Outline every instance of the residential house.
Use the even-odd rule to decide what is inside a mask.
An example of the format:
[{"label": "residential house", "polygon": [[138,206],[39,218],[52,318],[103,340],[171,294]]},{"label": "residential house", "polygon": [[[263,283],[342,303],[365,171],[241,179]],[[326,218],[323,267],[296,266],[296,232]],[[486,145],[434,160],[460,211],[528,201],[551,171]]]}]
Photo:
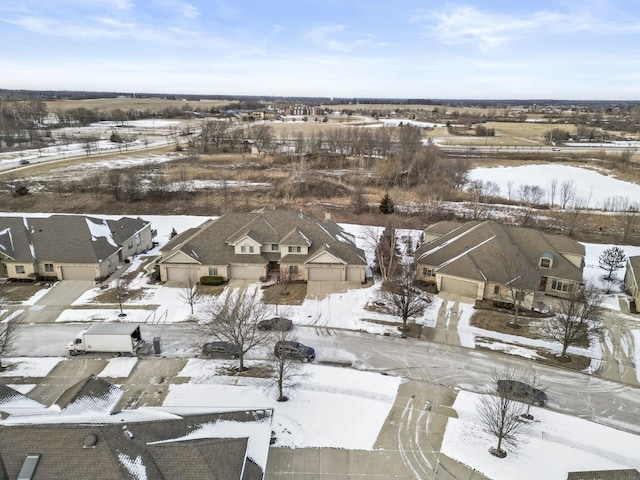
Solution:
[{"label": "residential house", "polygon": [[0,217],[0,276],[18,280],[24,279],[97,280],[106,278],[117,269],[118,264],[130,257],[152,248],[152,230],[149,222],[136,218],[123,217],[118,220],[111,220],[81,215],[54,215],[47,217]]},{"label": "residential house", "polygon": [[329,219],[318,221],[301,213],[266,208],[250,213],[231,213],[206,222],[196,229],[192,229],[174,238],[163,247],[158,265],[161,280],[184,282],[191,276],[196,279],[209,275],[221,276],[224,280],[237,279],[256,281],[284,268],[297,280],[343,282],[364,282],[366,263],[364,252],[355,245],[353,237]]},{"label": "residential house", "polygon": [[636,312],[640,310],[640,256],[632,256],[627,259],[624,281],[625,290],[632,298],[635,303]]},{"label": "residential house", "polygon": [[504,225],[491,221],[473,221],[465,223],[441,222],[426,229],[424,233],[425,241],[414,253],[417,280],[434,282],[439,291],[453,293],[478,300],[490,300],[498,302],[512,303],[512,286],[518,285],[516,293],[521,296],[523,308],[542,307],[544,295],[566,298],[581,285],[585,251],[584,246],[564,236],[547,234],[536,229]]},{"label": "residential house", "polygon": [[620,470],[607,470],[591,471],[569,472],[567,476],[567,480],[640,480],[640,472],[636,469],[622,469]]},{"label": "residential house", "polygon": [[21,478],[40,479],[92,480],[139,479],[157,480],[183,478],[194,480],[263,480],[271,435],[273,411],[269,409],[250,409],[233,411],[199,407],[148,407],[138,410],[119,410],[124,390],[92,375],[67,391],[56,402],[57,408],[47,408],[30,399],[6,386],[0,392],[0,480]]}]

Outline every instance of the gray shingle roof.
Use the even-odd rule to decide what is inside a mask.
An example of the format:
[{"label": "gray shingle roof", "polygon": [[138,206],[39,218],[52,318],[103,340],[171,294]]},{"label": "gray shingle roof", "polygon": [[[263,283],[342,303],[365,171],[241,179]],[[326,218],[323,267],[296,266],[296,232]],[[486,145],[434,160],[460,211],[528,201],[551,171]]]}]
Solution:
[{"label": "gray shingle roof", "polygon": [[[133,411],[128,411],[125,417],[95,416],[82,423],[72,423],[64,410],[51,423],[51,418],[45,423],[38,424],[39,417],[30,417],[13,424],[0,424],[0,480],[16,478],[27,454],[39,454],[40,458],[33,479],[102,480],[124,479],[157,480],[183,478],[194,480],[263,480],[264,469],[249,457],[249,436],[228,438],[215,432],[231,432],[234,425],[249,423],[261,427],[249,435],[252,442],[264,442],[268,445],[273,411],[269,409],[196,413],[190,414],[186,408],[179,408],[180,414],[169,410],[145,420],[136,421]],[[77,415],[94,412],[85,399],[95,395],[99,404],[105,395],[110,396],[115,386],[93,376],[73,387],[63,396],[70,399]],[[5,398],[12,398],[16,395],[11,391],[5,391]],[[127,418],[126,424],[118,422],[118,418]],[[249,432],[244,428],[239,426],[238,431]]]},{"label": "gray shingle roof", "polygon": [[[578,281],[582,281],[582,269],[576,266],[559,253],[566,253],[584,256],[584,246],[566,237],[546,234],[535,229],[504,225],[489,221],[483,222],[469,222],[455,229],[430,243],[421,245],[415,252],[415,257],[418,264],[431,265],[436,266],[436,271],[479,281],[490,281],[505,284],[511,280],[507,276],[502,259],[515,257],[520,258],[531,268],[543,275]],[[543,269],[538,266],[540,255],[544,252],[554,253],[554,261],[551,269]]]},{"label": "gray shingle roof", "polygon": [[0,253],[14,260],[29,263],[35,260],[42,262],[90,264],[100,263],[120,250],[122,243],[146,226],[149,222],[134,218],[124,217],[117,220],[106,220],[88,216],[76,215],[53,215],[49,217],[0,217]]},{"label": "gray shingle roof", "polygon": [[204,224],[196,233],[186,237],[180,242],[174,242],[171,247],[163,249],[164,260],[179,251],[206,265],[253,264],[266,264],[269,260],[280,259],[270,253],[259,253],[243,255],[236,255],[232,244],[247,235],[265,245],[274,244],[284,244],[291,239],[293,245],[310,245],[308,255],[295,255],[296,263],[302,263],[315,256],[329,245],[331,253],[348,264],[357,265],[366,265],[365,253],[355,246],[352,237],[336,224],[330,221],[320,222],[301,213],[289,211],[267,209],[251,213],[233,213],[225,215],[212,222]]}]

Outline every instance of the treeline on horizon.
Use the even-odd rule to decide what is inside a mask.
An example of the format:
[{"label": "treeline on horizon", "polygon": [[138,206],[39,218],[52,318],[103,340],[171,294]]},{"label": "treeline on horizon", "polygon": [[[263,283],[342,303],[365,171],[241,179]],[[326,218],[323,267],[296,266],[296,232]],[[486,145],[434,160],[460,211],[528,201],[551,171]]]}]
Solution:
[{"label": "treeline on horizon", "polygon": [[48,90],[22,90],[0,89],[0,97],[9,100],[39,100],[44,101],[67,100],[82,100],[125,97],[139,98],[156,98],[170,100],[185,100],[189,101],[210,100],[226,100],[242,102],[294,102],[319,105],[340,105],[344,104],[359,105],[381,104],[390,105],[444,105],[455,107],[502,108],[509,106],[518,105],[530,106],[535,105],[549,105],[553,106],[570,105],[592,105],[600,107],[611,105],[624,105],[629,106],[640,105],[640,100],[626,100],[622,101],[602,100],[538,99],[469,99],[375,98],[317,97],[238,95],[173,94],[161,93],[115,92]]}]

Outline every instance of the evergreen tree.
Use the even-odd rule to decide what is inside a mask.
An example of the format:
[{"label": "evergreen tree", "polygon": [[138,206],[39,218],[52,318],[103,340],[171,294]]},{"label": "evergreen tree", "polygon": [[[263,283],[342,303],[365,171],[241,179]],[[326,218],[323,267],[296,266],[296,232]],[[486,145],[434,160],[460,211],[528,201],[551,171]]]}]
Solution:
[{"label": "evergreen tree", "polygon": [[382,213],[385,214],[390,214],[394,213],[395,209],[394,203],[387,192],[382,198],[380,204],[379,208]]},{"label": "evergreen tree", "polygon": [[606,280],[612,280],[613,273],[623,268],[625,264],[626,258],[624,250],[619,247],[615,246],[603,251],[599,258],[599,267],[607,272]]}]

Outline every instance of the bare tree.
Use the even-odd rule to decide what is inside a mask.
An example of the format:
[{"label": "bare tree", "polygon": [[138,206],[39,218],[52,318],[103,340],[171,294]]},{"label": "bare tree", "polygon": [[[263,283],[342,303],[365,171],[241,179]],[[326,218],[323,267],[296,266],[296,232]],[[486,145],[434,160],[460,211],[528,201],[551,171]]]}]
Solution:
[{"label": "bare tree", "polygon": [[[492,455],[501,458],[507,457],[507,453],[502,446],[510,446],[515,449],[518,445],[521,436],[528,428],[528,424],[519,418],[526,412],[526,405],[511,398],[506,389],[497,388],[491,395],[483,396],[480,402],[479,413],[480,421],[485,431],[497,439],[496,447],[488,449]],[[521,377],[517,370],[508,366],[492,371],[491,379],[496,386],[498,381],[520,381]]]},{"label": "bare tree", "polygon": [[200,300],[200,296],[197,292],[197,288],[198,280],[196,273],[194,269],[189,269],[186,279],[180,284],[181,289],[180,294],[180,298],[186,303],[190,306],[191,315],[195,314],[194,313],[194,307],[196,303]]},{"label": "bare tree", "polygon": [[[282,402],[290,400],[288,394],[299,386],[301,381],[307,377],[303,370],[302,364],[294,358],[284,355],[276,355],[273,350],[270,355],[270,362],[273,368],[271,376],[267,378],[267,389],[276,388],[278,396],[277,401]],[[289,332],[284,331],[282,332],[274,332],[273,338],[277,341],[297,341]]]},{"label": "bare tree", "polygon": [[558,304],[555,316],[548,320],[545,330],[546,338],[561,343],[562,349],[559,358],[565,361],[570,361],[567,351],[568,347],[575,344],[587,342],[600,334],[602,329],[599,319],[603,300],[601,292],[595,285],[588,283],[580,289],[575,289],[570,294],[569,298],[561,300]]},{"label": "bare tree", "polygon": [[566,180],[561,183],[560,188],[560,200],[561,208],[564,210],[571,201],[576,195],[575,185],[573,180]]},{"label": "bare tree", "polygon": [[400,258],[395,228],[389,225],[383,230],[382,234],[378,236],[376,230],[372,228],[365,233],[370,241],[375,247],[374,269],[380,273],[384,282],[393,277],[397,271],[400,263]]},{"label": "bare tree", "polygon": [[291,268],[287,266],[281,266],[278,275],[278,284],[280,295],[284,296],[288,294],[288,290],[291,283],[297,275],[293,272]]},{"label": "bare tree", "polygon": [[258,323],[267,317],[267,308],[260,302],[260,289],[253,289],[241,288],[228,290],[221,298],[216,299],[210,298],[203,308],[203,316],[197,327],[201,334],[213,337],[221,341],[225,341],[237,346],[239,353],[239,370],[244,372],[244,356],[251,349],[259,345],[265,344],[270,339],[270,332],[258,329]]},{"label": "bare tree", "polygon": [[573,235],[578,223],[579,217],[588,206],[589,200],[582,196],[578,196],[576,195],[570,205],[566,210],[563,215],[565,222],[566,229],[569,236]]},{"label": "bare tree", "polygon": [[508,324],[514,328],[520,328],[519,315],[526,297],[534,294],[538,279],[537,273],[528,260],[519,253],[514,251],[500,255],[499,260],[506,278],[504,285],[508,291],[511,302],[514,308],[514,314],[513,321]]},{"label": "bare tree", "polygon": [[555,199],[557,191],[558,184],[558,180],[559,179],[555,178],[550,181],[548,189],[548,204],[549,208],[553,208],[555,204]]},{"label": "bare tree", "polygon": [[257,125],[250,130],[253,135],[256,148],[259,154],[261,154],[272,145],[274,135],[272,127],[265,125]]},{"label": "bare tree", "polygon": [[532,217],[533,209],[539,205],[543,197],[544,192],[538,185],[521,185],[517,192],[517,196],[522,208],[523,215],[522,222],[522,226],[527,226]]},{"label": "bare tree", "polygon": [[475,180],[471,182],[467,192],[471,195],[472,209],[472,216],[473,220],[483,218],[488,209],[486,204],[489,202],[499,194],[499,187],[495,182],[489,181],[485,182],[481,180]]},{"label": "bare tree", "polygon": [[417,288],[413,284],[413,269],[409,266],[404,266],[403,271],[400,275],[392,279],[387,279],[381,291],[383,298],[389,305],[390,313],[401,318],[403,323],[401,330],[404,335],[407,331],[407,325],[409,318],[415,317],[422,314],[431,301],[427,294]]},{"label": "bare tree", "polygon": [[113,195],[116,200],[120,200],[121,195],[123,187],[122,184],[122,176],[120,172],[116,170],[110,170],[108,176],[109,186],[111,191]]},{"label": "bare tree", "polygon": [[123,278],[119,278],[115,284],[116,297],[119,305],[120,312],[118,316],[123,317],[127,315],[123,310],[123,305],[125,300],[129,295],[128,284]]}]

